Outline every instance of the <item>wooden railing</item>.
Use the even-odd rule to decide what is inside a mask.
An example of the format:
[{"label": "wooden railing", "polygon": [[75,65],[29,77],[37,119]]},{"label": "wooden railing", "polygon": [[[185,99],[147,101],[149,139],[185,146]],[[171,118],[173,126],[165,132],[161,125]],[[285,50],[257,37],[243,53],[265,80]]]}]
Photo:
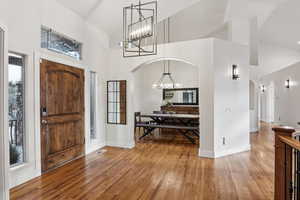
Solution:
[{"label": "wooden railing", "polygon": [[295,134],[296,132],[294,128],[290,127],[274,127],[273,130],[275,133],[275,196],[274,200],[285,200],[300,199],[300,143],[299,139]]}]

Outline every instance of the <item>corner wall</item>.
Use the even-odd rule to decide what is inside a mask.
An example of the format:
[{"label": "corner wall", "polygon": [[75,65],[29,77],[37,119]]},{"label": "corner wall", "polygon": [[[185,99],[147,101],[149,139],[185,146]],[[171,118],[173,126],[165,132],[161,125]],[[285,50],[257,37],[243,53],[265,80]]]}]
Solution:
[{"label": "corner wall", "polygon": [[[249,100],[249,51],[247,47],[229,42],[216,39],[214,43],[214,65],[215,69],[214,74],[214,82],[215,86],[214,91],[214,135],[215,139],[214,142],[215,146],[214,151],[214,157],[220,157],[222,156],[240,152],[250,150],[250,142],[249,137],[250,123]],[[240,80],[232,80],[232,66],[233,64],[237,65],[240,73]]]}]

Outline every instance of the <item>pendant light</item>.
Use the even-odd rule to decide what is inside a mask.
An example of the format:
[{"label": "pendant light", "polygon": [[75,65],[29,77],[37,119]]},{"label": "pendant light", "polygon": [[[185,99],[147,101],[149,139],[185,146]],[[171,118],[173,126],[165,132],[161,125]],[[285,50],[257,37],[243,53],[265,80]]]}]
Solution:
[{"label": "pendant light", "polygon": [[[175,82],[170,71],[170,60],[164,60],[164,70],[162,75],[158,82],[154,83],[152,86],[152,88],[157,89],[171,89],[177,87],[178,87],[182,84],[179,84],[175,83]],[[168,23],[166,27],[166,22],[164,19],[164,43],[166,43],[166,29],[167,27],[168,35],[168,39],[167,43],[171,42],[170,41],[170,18],[168,18]]]},{"label": "pendant light", "polygon": [[[175,88],[175,84],[176,85],[174,80],[170,72],[170,68],[169,63],[171,61],[164,61],[164,71],[161,77],[158,82],[153,84],[152,87],[155,89],[168,89]],[[168,63],[166,67],[166,62]]]},{"label": "pendant light", "polygon": [[136,57],[143,56],[156,55],[157,53],[157,2],[156,0],[144,3],[142,4],[140,0],[138,4],[132,4],[129,6],[123,8],[123,41],[120,43],[123,48],[123,57]]}]

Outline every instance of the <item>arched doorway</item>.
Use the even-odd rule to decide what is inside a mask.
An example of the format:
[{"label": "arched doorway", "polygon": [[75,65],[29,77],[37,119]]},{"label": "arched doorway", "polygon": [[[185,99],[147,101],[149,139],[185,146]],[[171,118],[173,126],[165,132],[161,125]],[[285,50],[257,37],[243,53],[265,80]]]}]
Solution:
[{"label": "arched doorway", "polygon": [[[134,112],[148,113],[152,113],[154,111],[160,111],[163,104],[163,89],[157,89],[152,87],[153,83],[157,82],[163,73],[164,63],[168,61],[170,64],[170,71],[173,77],[179,88],[199,88],[200,79],[199,74],[199,68],[191,63],[181,59],[175,58],[161,58],[149,61],[148,61],[138,66],[131,71],[133,81],[132,94],[134,94],[133,101],[133,108]],[[198,152],[198,139],[197,142],[197,148],[194,149]],[[199,101],[198,104],[195,108],[199,109]],[[200,94],[197,99],[200,99]],[[160,134],[161,136],[165,134]]]}]

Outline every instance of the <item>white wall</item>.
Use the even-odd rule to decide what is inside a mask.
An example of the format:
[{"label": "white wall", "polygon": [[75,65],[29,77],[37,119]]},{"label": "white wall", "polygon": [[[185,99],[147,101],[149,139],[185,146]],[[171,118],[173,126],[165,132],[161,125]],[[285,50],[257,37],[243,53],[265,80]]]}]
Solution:
[{"label": "white wall", "polygon": [[249,99],[250,107],[249,105],[250,113],[250,132],[254,133],[255,132],[259,131],[259,97],[260,93],[259,84],[251,80],[249,83],[250,85],[249,90],[250,88],[249,95]]},{"label": "white wall", "polygon": [[[248,48],[240,45],[215,39],[205,39],[201,40],[197,40],[166,44],[158,46],[158,55],[145,57],[133,58],[122,58],[122,52],[119,50],[112,50],[110,54],[110,67],[108,79],[114,80],[119,79],[128,81],[127,108],[127,125],[107,125],[107,143],[112,146],[129,147],[134,147],[133,115],[135,102],[133,97],[136,95],[136,89],[138,86],[134,85],[134,76],[132,72],[142,65],[150,63],[159,59],[168,58],[184,60],[191,63],[199,68],[200,109],[201,110],[200,125],[200,156],[209,157],[218,157],[242,151],[249,150],[249,83]],[[240,67],[242,79],[239,81],[233,81],[231,75],[232,65],[237,63]],[[222,137],[225,136],[227,141],[226,145],[222,145]]]},{"label": "white wall", "polygon": [[[152,88],[152,84],[157,82],[160,78],[163,72],[164,61],[160,61],[146,65],[145,65],[134,72],[134,84],[136,88],[136,95],[134,96],[135,106],[134,110],[137,111],[147,113],[151,112],[155,110],[160,110],[160,106],[162,105],[163,99],[162,94],[162,90],[154,89]],[[198,68],[189,64],[182,62],[174,61],[170,61],[170,69],[173,77],[176,83],[181,83],[182,87],[189,88],[193,88],[198,87],[199,81],[199,75]]]},{"label": "white wall", "polygon": [[[0,20],[8,27],[8,47],[10,51],[24,54],[26,57],[26,82],[27,86],[26,107],[26,115],[27,119],[36,119],[26,121],[26,137],[27,161],[24,165],[11,169],[10,178],[10,185],[14,186],[24,182],[36,176],[40,175],[40,151],[39,128],[39,101],[38,97],[39,91],[38,82],[39,58],[45,58],[82,68],[87,71],[92,70],[98,72],[99,94],[103,93],[105,85],[104,79],[106,73],[109,38],[105,33],[93,27],[77,15],[59,4],[54,0],[30,0],[26,1],[8,0],[2,0],[0,10]],[[42,24],[75,39],[83,43],[83,60],[79,62],[68,57],[44,50],[40,50],[40,28]],[[98,102],[99,125],[98,132],[99,138],[98,147],[101,147],[105,142],[105,105],[106,99],[102,94]],[[89,121],[86,117],[86,126],[88,129]],[[88,100],[85,106],[89,109]],[[86,89],[86,96],[90,92]],[[31,113],[36,113],[35,117]],[[86,108],[86,112],[90,111]]]},{"label": "white wall", "polygon": [[[247,46],[243,46],[220,40],[215,40],[214,45],[214,97],[214,145],[215,143],[214,152],[216,158],[224,155],[250,150],[249,129],[250,116],[249,109],[249,51]],[[241,78],[238,80],[232,80],[232,67],[233,63],[237,65],[239,69]],[[225,144],[223,144],[223,136],[225,139]]]},{"label": "white wall", "polygon": [[136,88],[134,84],[134,76],[133,72],[143,65],[151,63],[160,59],[181,60],[185,61],[199,67],[199,73],[200,103],[200,107],[204,113],[204,117],[200,119],[201,127],[200,126],[201,131],[207,133],[200,136],[203,137],[203,144],[201,144],[202,148],[211,148],[213,145],[213,135],[208,133],[213,133],[213,120],[211,120],[213,116],[212,110],[213,108],[213,96],[212,55],[213,51],[212,49],[213,39],[206,39],[202,40],[197,40],[167,44],[163,45],[158,45],[158,55],[145,57],[123,58],[121,50],[112,49],[110,54],[109,75],[107,78],[111,80],[127,80],[128,89],[127,98],[127,125],[107,125],[107,144],[112,146],[129,147],[134,147],[134,132],[133,128],[134,122],[134,108],[135,102],[133,97],[136,95]]},{"label": "white wall", "polygon": [[[273,86],[275,91],[274,120],[276,123],[288,125],[298,128],[300,127],[297,123],[300,122],[299,102],[300,96],[300,62],[292,65],[286,68],[263,77],[261,80],[261,84],[264,84],[266,87],[266,92],[261,95],[261,108],[262,106],[261,113],[262,117],[266,122],[271,120],[269,116],[270,108],[270,93],[269,91],[273,84]],[[285,86],[285,82],[287,79],[291,79],[291,86],[288,90]]]}]

